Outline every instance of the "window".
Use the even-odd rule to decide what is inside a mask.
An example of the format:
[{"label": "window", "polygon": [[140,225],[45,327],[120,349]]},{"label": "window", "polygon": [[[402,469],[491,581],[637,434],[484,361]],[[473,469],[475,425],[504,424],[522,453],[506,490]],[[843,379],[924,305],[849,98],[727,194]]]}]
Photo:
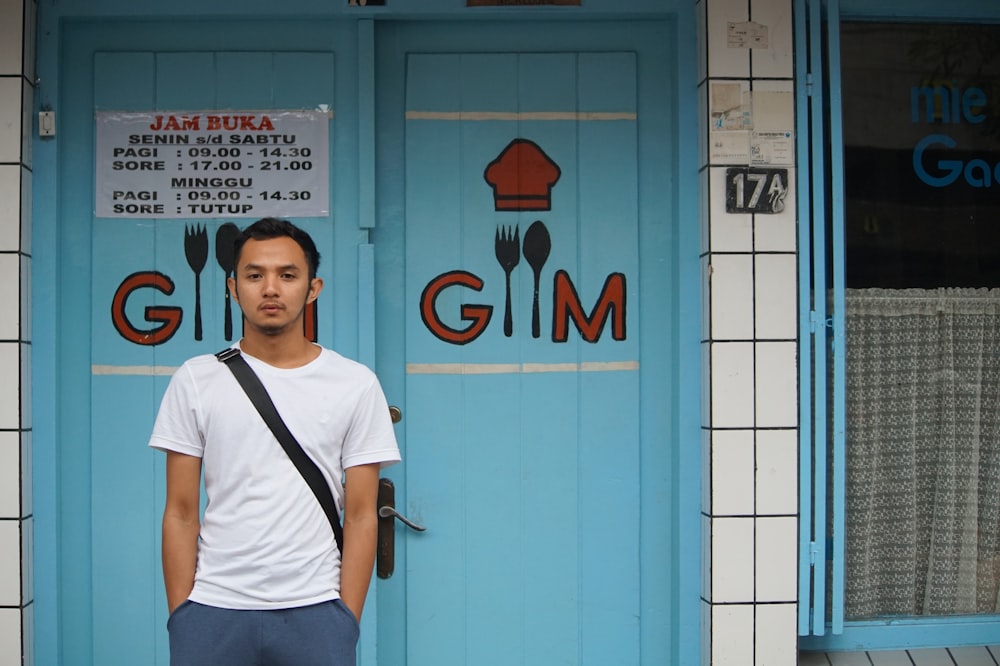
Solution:
[{"label": "window", "polygon": [[841,70],[845,187],[846,507],[845,618],[998,613],[1000,578],[1000,25],[845,23],[841,24]]},{"label": "window", "polygon": [[805,607],[799,633],[832,636],[804,641],[806,647],[877,647],[990,643],[1000,629],[1000,24],[844,21],[807,34],[820,40],[836,67],[808,104],[813,124],[810,159],[814,177],[812,228],[806,253],[812,287],[804,302],[824,325],[814,326],[803,379],[817,424],[803,439],[803,450],[812,456],[810,470],[803,469],[803,550],[816,564],[800,585]]}]

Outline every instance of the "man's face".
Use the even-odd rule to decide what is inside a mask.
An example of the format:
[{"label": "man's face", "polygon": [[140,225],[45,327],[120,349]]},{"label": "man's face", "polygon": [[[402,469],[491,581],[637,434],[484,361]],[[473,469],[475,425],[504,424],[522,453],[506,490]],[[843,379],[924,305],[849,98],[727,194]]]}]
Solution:
[{"label": "man's face", "polygon": [[248,327],[266,335],[277,335],[297,326],[300,330],[305,306],[317,298],[323,283],[318,277],[310,280],[308,264],[304,251],[294,239],[287,237],[279,237],[274,239],[245,241],[234,276],[228,280],[232,295],[241,307]]}]

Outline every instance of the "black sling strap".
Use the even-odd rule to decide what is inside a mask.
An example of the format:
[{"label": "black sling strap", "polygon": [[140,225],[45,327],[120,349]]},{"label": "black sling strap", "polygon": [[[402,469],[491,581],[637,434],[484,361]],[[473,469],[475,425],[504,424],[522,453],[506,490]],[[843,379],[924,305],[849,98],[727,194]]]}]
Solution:
[{"label": "black sling strap", "polygon": [[216,354],[217,359],[227,365],[248,396],[263,419],[313,492],[327,516],[334,534],[338,547],[343,555],[343,532],[333,495],[319,467],[306,453],[289,430],[275,407],[260,379],[242,356],[238,348],[228,348]]}]

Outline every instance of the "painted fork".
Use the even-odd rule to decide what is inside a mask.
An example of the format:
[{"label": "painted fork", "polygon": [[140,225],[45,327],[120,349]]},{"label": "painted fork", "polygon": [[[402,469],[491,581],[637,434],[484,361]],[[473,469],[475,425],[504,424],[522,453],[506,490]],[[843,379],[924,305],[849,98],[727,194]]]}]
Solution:
[{"label": "painted fork", "polygon": [[200,291],[200,273],[204,269],[207,259],[209,247],[209,242],[205,225],[193,225],[189,227],[185,224],[184,248],[186,259],[195,276],[195,341],[201,341],[203,336]]},{"label": "painted fork", "polygon": [[511,273],[520,261],[520,247],[519,230],[517,226],[513,226],[513,234],[510,227],[498,226],[495,239],[495,254],[498,262],[505,273],[506,293],[504,327],[504,333],[507,338],[512,336],[511,285]]}]

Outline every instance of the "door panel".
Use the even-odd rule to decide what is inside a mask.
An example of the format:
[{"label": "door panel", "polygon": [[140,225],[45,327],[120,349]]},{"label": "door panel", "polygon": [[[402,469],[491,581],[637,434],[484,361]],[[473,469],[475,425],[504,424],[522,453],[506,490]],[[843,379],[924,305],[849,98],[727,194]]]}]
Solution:
[{"label": "door panel", "polygon": [[[172,371],[189,356],[217,351],[228,343],[224,335],[225,274],[215,258],[215,233],[222,223],[248,224],[251,218],[112,219],[93,216],[94,111],[315,109],[322,103],[335,110],[336,93],[357,84],[351,75],[343,82],[335,78],[336,49],[343,44],[349,61],[357,56],[351,33],[326,25],[267,27],[267,44],[276,50],[260,51],[262,28],[227,24],[228,51],[211,51],[218,43],[218,26],[200,25],[91,26],[69,41],[66,98],[71,100],[61,139],[68,156],[60,165],[63,188],[60,225],[60,265],[73,271],[62,278],[60,298],[76,316],[61,319],[63,403],[88,406],[88,410],[61,410],[60,475],[61,508],[60,543],[61,654],[67,664],[167,664],[166,609],[160,566],[160,520],[164,498],[164,457],[145,447],[159,403]],[[331,217],[295,219],[314,236],[323,258],[319,275],[339,288],[325,291],[316,307],[315,331],[320,342],[352,355],[357,339],[357,304],[352,295],[357,285],[357,230],[346,223],[335,228]],[[185,256],[185,233],[203,227],[208,251],[199,286],[203,336],[195,340],[195,275]],[[154,344],[139,344],[122,333],[123,323],[150,332],[162,326],[148,316],[147,308],[167,309],[180,317],[175,331]],[[348,220],[352,203],[333,196],[354,186],[351,168],[331,168],[331,210]],[[357,159],[350,151],[334,151],[335,124],[330,125],[330,152],[336,165]],[[240,309],[232,302],[233,338],[240,336]],[[356,110],[346,109],[340,123],[356,123]]]},{"label": "door panel", "polygon": [[[596,658],[605,644],[637,646],[638,575],[635,567],[616,564],[637,560],[637,448],[637,371],[582,374],[575,368],[586,361],[636,360],[637,340],[614,340],[553,342],[553,274],[560,269],[575,277],[582,300],[595,298],[609,272],[636,277],[635,88],[614,102],[625,120],[580,120],[593,111],[585,92],[600,76],[634,82],[634,57],[562,54],[411,55],[408,60],[406,145],[407,393],[419,401],[406,425],[410,443],[407,489],[428,520],[441,526],[412,544],[408,563],[415,572],[437,570],[455,586],[458,596],[442,595],[438,576],[408,578],[408,623],[421,626],[409,648],[411,663],[485,663],[500,653],[516,662],[581,663],[577,649]],[[495,210],[494,192],[482,174],[515,138],[534,140],[561,171],[547,201],[529,207],[549,210]],[[481,335],[464,345],[444,343],[422,319],[422,291],[438,275],[457,268],[481,276],[485,284],[479,294],[455,286],[433,308],[454,329],[465,328],[453,315],[466,303],[494,304],[493,316]],[[548,231],[552,248],[542,267],[539,338],[528,331],[534,279],[528,264],[527,230],[537,218]],[[505,274],[496,257],[497,228],[502,235],[517,229],[519,263],[511,273],[513,310],[510,337],[501,321],[505,307]],[[597,533],[617,544],[613,551],[576,548],[576,544]],[[467,641],[440,641],[441,633],[465,624]],[[588,163],[616,165],[612,174],[587,175]],[[518,619],[508,632],[495,631],[502,618]],[[614,315],[627,320],[626,297]],[[432,439],[423,433],[432,423],[438,432]],[[603,627],[601,632],[585,631],[590,623]]]},{"label": "door panel", "polygon": [[[217,228],[227,222],[242,226],[253,220],[238,219],[130,220],[93,218],[93,276],[91,433],[92,517],[93,649],[95,663],[113,663],[123,654],[155,656],[159,663],[167,663],[166,610],[159,563],[159,522],[165,496],[163,456],[143,448],[170,372],[188,356],[217,351],[229,343],[224,336],[225,275],[215,256]],[[279,80],[286,71],[310,71],[309,79],[298,78],[298,103],[312,95],[312,106],[333,98],[333,54],[213,53],[127,53],[98,53],[95,62],[94,104],[98,110],[184,110],[293,108],[293,103],[259,81]],[[133,342],[116,326],[112,299],[129,277],[153,272],[162,276],[167,287],[146,286],[128,293],[123,316],[137,329],[152,330],[161,326],[147,320],[146,307],[169,308],[180,313],[179,327],[169,338],[153,347]],[[296,220],[311,232],[323,256],[333,255],[332,230],[328,220]],[[190,234],[203,239],[207,259],[197,279],[185,253],[185,237]],[[240,336],[240,311],[231,302],[234,339]],[[196,308],[200,310],[203,332],[200,340],[195,337]],[[176,146],[159,149],[173,159]],[[329,304],[319,304],[318,310],[329,310]]]},{"label": "door panel", "polygon": [[[642,363],[644,348],[668,342],[673,297],[661,266],[673,249],[661,228],[670,226],[667,186],[639,195],[640,172],[667,172],[668,154],[640,157],[640,144],[662,130],[653,114],[645,125],[639,106],[639,63],[645,59],[630,48],[613,48],[615,30],[554,28],[565,47],[539,38],[540,29],[465,27],[474,35],[425,52],[404,43],[385,66],[385,80],[406,90],[398,100],[401,175],[384,174],[384,187],[396,187],[402,212],[379,220],[380,297],[394,306],[379,310],[380,372],[388,390],[404,397],[406,511],[429,531],[406,537],[405,572],[380,599],[380,636],[392,628],[406,635],[405,653],[393,656],[379,647],[386,664],[571,664],[642,663],[643,588],[665,590],[670,553],[660,552],[661,572],[642,568],[642,499],[667,490],[644,479],[642,456],[669,446],[669,419],[656,422],[640,406],[669,398],[666,393],[643,395],[643,384],[667,369]],[[542,224],[551,244],[540,270],[538,332],[532,325],[536,239],[526,242],[529,228]],[[405,626],[383,614],[393,594],[406,605]],[[510,273],[510,332],[505,325],[507,271],[500,255],[518,257]],[[671,633],[662,627],[648,654],[667,651]],[[647,268],[639,259],[648,253],[661,259]],[[379,157],[392,161],[392,138]],[[640,281],[662,287],[640,294]],[[405,336],[391,329],[402,317]],[[391,136],[391,120],[383,124],[383,136]],[[644,238],[659,244],[642,249]],[[666,516],[658,529],[670,530]]]}]

